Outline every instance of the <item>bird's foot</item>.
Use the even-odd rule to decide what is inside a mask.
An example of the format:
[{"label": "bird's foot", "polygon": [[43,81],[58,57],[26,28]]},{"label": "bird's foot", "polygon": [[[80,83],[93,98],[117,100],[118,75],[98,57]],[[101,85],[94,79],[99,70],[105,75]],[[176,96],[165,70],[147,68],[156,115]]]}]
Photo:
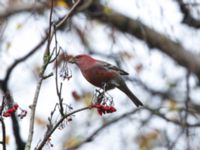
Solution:
[{"label": "bird's foot", "polygon": [[113,98],[112,96],[111,96],[103,90],[101,89],[96,89],[94,94],[93,103],[95,104],[110,105],[114,105]]}]

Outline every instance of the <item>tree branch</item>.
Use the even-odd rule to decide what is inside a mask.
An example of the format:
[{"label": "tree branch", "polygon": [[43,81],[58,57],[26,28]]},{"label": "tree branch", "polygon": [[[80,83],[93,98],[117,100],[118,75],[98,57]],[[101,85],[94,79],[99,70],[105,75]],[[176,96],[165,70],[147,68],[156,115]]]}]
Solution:
[{"label": "tree branch", "polygon": [[178,6],[179,4],[180,9],[184,16],[182,22],[194,28],[198,28],[196,29],[200,28],[200,20],[195,19],[190,13],[190,11],[188,5],[189,5],[191,4],[187,4],[182,1],[184,0],[177,0]]},{"label": "tree branch", "polygon": [[185,127],[192,128],[196,127],[200,127],[200,122],[192,124],[188,123],[189,122],[184,122],[176,120],[173,120],[168,118],[163,114],[158,111],[158,110],[150,108],[150,107],[145,106],[144,108],[151,112],[153,114],[163,119],[168,122],[170,122],[185,128]]},{"label": "tree branch", "polygon": [[7,88],[9,79],[13,71],[17,65],[23,62],[30,57],[38,50],[39,50],[39,49],[46,41],[48,37],[49,36],[45,36],[31,51],[24,56],[20,58],[19,58],[13,62],[13,63],[8,69],[5,77],[3,81],[4,82],[3,86],[4,84],[3,88],[6,90]]},{"label": "tree branch", "polygon": [[2,128],[2,142],[0,144],[2,144],[3,150],[6,150],[6,129],[4,121],[2,117],[0,115],[0,121]]},{"label": "tree branch", "polygon": [[[190,72],[194,73],[200,81],[200,60],[198,55],[191,52],[191,51],[187,50],[178,43],[173,41],[165,36],[165,35],[161,34],[145,25],[141,22],[137,20],[133,19],[115,11],[110,8],[111,13],[105,13],[103,10],[104,6],[98,3],[93,3],[90,7],[86,13],[86,15],[90,17],[91,19],[95,19],[118,29],[119,31],[124,32],[136,37],[141,40],[145,41],[149,47],[158,49],[173,59],[175,62],[184,67]],[[93,9],[96,8],[95,10]]]},{"label": "tree branch", "polygon": [[3,117],[2,118],[2,114],[5,104],[5,96],[3,96],[2,102],[0,106],[0,119],[2,130],[2,142],[0,142],[1,145],[2,143],[3,150],[6,150],[6,129]]},{"label": "tree branch", "polygon": [[3,8],[0,12],[0,20],[4,20],[13,15],[18,13],[25,12],[29,12],[34,10],[35,11],[42,11],[46,10],[44,8],[47,6],[40,4],[42,3],[32,3],[34,4],[26,3],[22,3],[18,4],[13,6],[15,7],[8,7],[4,9]]},{"label": "tree branch", "polygon": [[91,109],[90,105],[89,107],[85,107],[80,109],[78,109],[70,113],[66,114],[58,121],[57,122],[51,130],[47,132],[47,133],[44,138],[38,146],[38,147],[34,149],[36,150],[42,150],[43,146],[45,145],[49,138],[53,133],[65,119],[74,114],[85,110]]},{"label": "tree branch", "polygon": [[40,91],[41,86],[42,84],[44,73],[47,67],[50,62],[52,54],[50,57],[50,46],[52,39],[53,36],[58,28],[70,18],[81,1],[82,0],[77,0],[77,1],[71,9],[67,15],[66,15],[62,18],[57,21],[55,25],[55,28],[52,28],[54,25],[52,21],[51,21],[53,10],[53,0],[52,0],[51,7],[50,16],[49,27],[48,42],[46,50],[43,57],[44,58],[43,67],[41,72],[39,81],[37,85],[36,92],[35,90],[35,95],[33,100],[33,104],[31,106],[31,114],[29,130],[28,140],[25,148],[26,150],[30,150],[31,146],[32,140],[34,129],[34,125],[35,113],[38,99]]},{"label": "tree branch", "polygon": [[90,142],[103,130],[117,122],[122,120],[123,119],[124,119],[132,115],[138,111],[142,109],[140,108],[133,110],[118,117],[114,119],[107,122],[97,129],[85,139],[76,145],[75,145],[71,147],[67,148],[67,150],[73,150],[78,148],[84,144]]}]

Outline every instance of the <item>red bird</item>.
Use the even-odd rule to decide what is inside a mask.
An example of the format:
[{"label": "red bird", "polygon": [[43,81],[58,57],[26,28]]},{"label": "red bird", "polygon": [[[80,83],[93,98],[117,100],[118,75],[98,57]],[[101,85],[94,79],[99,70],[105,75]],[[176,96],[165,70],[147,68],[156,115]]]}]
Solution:
[{"label": "red bird", "polygon": [[128,75],[128,73],[120,69],[119,68],[108,63],[103,61],[97,60],[87,55],[82,54],[74,57],[69,58],[68,62],[73,63],[75,63],[80,69],[82,73],[86,80],[95,86],[103,89],[106,91],[115,88],[115,87],[119,89],[127,95],[137,107],[142,106],[143,106],[143,104],[130,90],[127,86],[125,82],[122,77],[124,75]]}]

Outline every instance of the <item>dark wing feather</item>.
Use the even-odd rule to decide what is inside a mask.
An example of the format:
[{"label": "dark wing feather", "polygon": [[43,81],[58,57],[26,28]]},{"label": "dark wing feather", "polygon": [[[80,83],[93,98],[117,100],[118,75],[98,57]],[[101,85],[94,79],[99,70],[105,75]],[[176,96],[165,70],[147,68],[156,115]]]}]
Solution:
[{"label": "dark wing feather", "polygon": [[130,74],[125,71],[119,68],[118,67],[103,61],[98,60],[97,63],[99,63],[99,65],[103,65],[103,67],[109,70],[112,70],[117,72],[121,75],[126,75]]}]

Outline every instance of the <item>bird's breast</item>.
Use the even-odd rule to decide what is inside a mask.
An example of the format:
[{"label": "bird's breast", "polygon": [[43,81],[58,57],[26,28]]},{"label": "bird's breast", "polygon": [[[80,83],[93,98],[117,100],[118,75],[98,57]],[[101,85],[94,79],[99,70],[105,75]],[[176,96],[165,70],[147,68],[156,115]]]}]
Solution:
[{"label": "bird's breast", "polygon": [[90,70],[90,68],[86,70],[82,70],[82,73],[84,77],[85,77],[87,81],[94,85],[98,87],[103,87],[101,86],[105,83],[108,83],[110,81],[116,76],[117,76],[117,73],[112,71],[109,71],[103,68],[99,67],[94,67],[96,68],[91,68]]}]

